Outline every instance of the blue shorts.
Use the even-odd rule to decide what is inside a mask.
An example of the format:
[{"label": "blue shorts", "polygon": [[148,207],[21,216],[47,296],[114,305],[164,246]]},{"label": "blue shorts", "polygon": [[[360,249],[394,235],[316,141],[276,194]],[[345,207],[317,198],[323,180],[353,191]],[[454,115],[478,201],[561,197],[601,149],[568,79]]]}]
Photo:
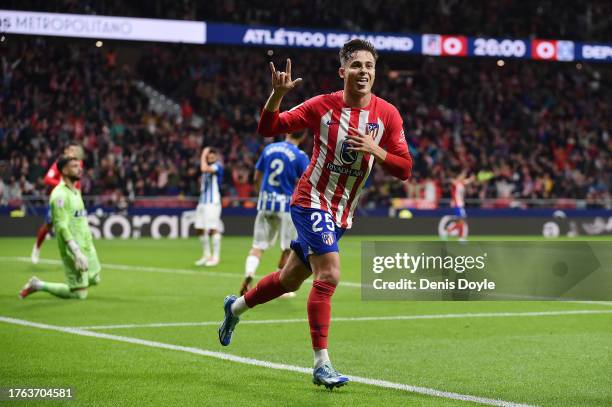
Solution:
[{"label": "blue shorts", "polygon": [[290,209],[292,221],[297,231],[298,239],[291,242],[291,247],[306,266],[310,268],[308,256],[312,254],[320,255],[331,252],[339,252],[338,242],[347,229],[336,227],[331,214],[323,210],[296,206],[291,206]]},{"label": "blue shorts", "polygon": [[52,213],[50,203],[47,207],[45,218],[46,225],[47,224],[52,224]]},{"label": "blue shorts", "polygon": [[454,215],[459,218],[466,218],[467,216],[464,208],[462,207],[457,207],[453,208]]}]

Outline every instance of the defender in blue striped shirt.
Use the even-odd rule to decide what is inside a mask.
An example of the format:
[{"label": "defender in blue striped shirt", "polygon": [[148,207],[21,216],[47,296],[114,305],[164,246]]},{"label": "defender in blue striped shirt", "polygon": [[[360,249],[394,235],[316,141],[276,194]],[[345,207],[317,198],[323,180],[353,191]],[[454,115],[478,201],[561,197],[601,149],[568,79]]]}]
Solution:
[{"label": "defender in blue striped shirt", "polygon": [[[221,219],[221,183],[223,176],[223,167],[219,159],[218,151],[213,147],[206,147],[202,152],[200,162],[200,168],[202,172],[201,183],[201,192],[199,202],[196,210],[195,227],[203,246],[203,255],[195,264],[199,266],[214,266],[218,265],[220,258],[221,235],[223,231],[223,225]],[[213,245],[212,255],[211,256],[210,243],[211,238]]]},{"label": "defender in blue striped shirt", "polygon": [[278,267],[282,268],[290,251],[290,244],[292,240],[297,238],[297,233],[293,225],[289,211],[291,198],[297,181],[309,164],[309,158],[298,146],[303,141],[305,134],[288,135],[284,141],[270,144],[265,148],[256,164],[256,169],[254,179],[256,187],[260,189],[257,207],[258,213],[255,222],[253,244],[245,263],[245,278],[241,290],[242,296],[249,288],[263,252],[275,243],[276,239],[280,234],[280,244],[282,252]]}]

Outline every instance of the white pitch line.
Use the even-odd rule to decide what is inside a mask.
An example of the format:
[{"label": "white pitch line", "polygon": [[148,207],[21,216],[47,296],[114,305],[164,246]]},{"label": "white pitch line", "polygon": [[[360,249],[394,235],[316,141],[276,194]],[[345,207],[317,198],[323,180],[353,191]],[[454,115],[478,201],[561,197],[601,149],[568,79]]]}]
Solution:
[{"label": "white pitch line", "polygon": [[[391,316],[349,317],[342,317],[332,318],[332,322],[350,322],[373,321],[421,320],[461,318],[521,317],[532,317],[549,316],[572,315],[583,315],[612,314],[612,310],[567,310],[565,311],[518,312],[478,313],[436,314],[408,315]],[[188,322],[133,324],[99,325],[73,327],[80,329],[100,330],[115,329],[148,328],[179,327],[210,326],[215,326],[219,325],[220,321],[205,321],[201,322]],[[242,320],[240,324],[276,324],[305,323],[309,321],[303,317],[298,319],[281,319],[259,320]]]},{"label": "white pitch line", "polygon": [[[237,273],[218,272],[205,270],[199,271],[188,269],[164,268],[144,266],[139,266],[103,263],[101,266],[106,269],[132,271],[160,273],[192,275],[203,276],[201,277],[213,276],[236,279],[241,276]],[[579,303],[600,305],[605,306],[612,306],[612,301],[596,301],[574,300],[569,299],[565,300],[559,300],[555,302]],[[358,288],[364,287],[369,288],[369,286],[360,283],[347,281],[342,281],[338,284],[343,287]],[[0,261],[13,261],[31,263],[30,257],[0,257]],[[45,259],[38,260],[42,264],[59,265],[63,263],[59,260]],[[525,300],[538,300],[538,298],[526,297]],[[306,282],[312,281],[311,277]],[[256,281],[259,277],[255,277]]]},{"label": "white pitch line", "polygon": [[[237,273],[231,273],[205,270],[199,271],[190,269],[164,268],[144,266],[138,266],[118,264],[102,263],[101,266],[104,269],[132,271],[160,273],[176,274],[205,276],[212,276],[230,278],[234,279],[241,278],[241,274]],[[0,257],[0,261],[14,261],[18,262],[31,263],[31,259],[28,257]],[[52,259],[40,259],[38,263],[53,265],[61,265],[63,261]],[[361,288],[363,284],[352,282],[343,282],[339,282],[341,286],[356,288]],[[259,279],[255,276],[255,280]],[[306,281],[312,281],[310,279]]]},{"label": "white pitch line", "polygon": [[[226,353],[153,341],[130,337],[95,332],[77,328],[65,327],[45,324],[7,317],[0,317],[0,322],[17,325],[72,334],[82,336],[91,337],[145,346],[153,348],[163,349],[184,352],[232,362],[278,370],[288,371],[312,375],[312,369],[291,365],[272,362],[234,355]],[[456,400],[496,406],[513,407],[532,407],[528,405],[501,400],[468,395],[429,388],[357,376],[349,376],[351,381],[368,385],[437,397]]]}]

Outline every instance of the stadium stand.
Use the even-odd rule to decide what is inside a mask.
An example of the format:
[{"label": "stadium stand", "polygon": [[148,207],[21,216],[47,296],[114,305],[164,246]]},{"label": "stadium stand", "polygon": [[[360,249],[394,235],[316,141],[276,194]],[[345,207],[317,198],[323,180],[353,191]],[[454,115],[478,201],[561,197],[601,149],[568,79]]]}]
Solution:
[{"label": "stadium stand", "polygon": [[[197,166],[201,145],[220,147],[227,169],[222,192],[226,198],[246,198],[254,196],[250,181],[254,162],[266,142],[255,134],[260,109],[269,92],[268,59],[280,62],[286,57],[294,58],[294,70],[306,80],[283,104],[288,108],[315,94],[340,89],[341,82],[333,73],[338,66],[335,52],[241,47],[238,54],[233,47],[139,44],[136,58],[125,58],[124,44],[114,43],[96,49],[91,42],[21,37],[1,43],[3,89],[0,94],[0,204],[19,202],[24,196],[43,199],[45,189],[41,178],[67,140],[79,140],[86,152],[83,194],[100,196],[101,203],[124,206],[142,196],[196,196],[199,188]],[[369,206],[388,206],[393,197],[418,198],[448,196],[449,180],[460,167],[470,168],[481,182],[468,187],[467,198],[484,202],[489,198],[504,206],[514,199],[580,199],[593,208],[610,201],[612,168],[610,127],[611,97],[609,90],[610,68],[604,65],[507,61],[499,67],[493,59],[432,58],[383,54],[378,66],[375,93],[397,105],[403,116],[406,133],[415,161],[413,178],[405,184],[393,182],[380,170],[374,172],[365,195]],[[553,2],[534,3],[547,11],[500,28],[495,25],[496,3],[518,7],[518,1],[489,1],[481,8],[459,8],[451,0],[436,2],[394,2],[394,7],[407,6],[410,13],[385,12],[385,27],[398,31],[425,32],[435,26],[437,31],[495,35],[497,30],[517,36],[531,35],[598,39],[598,15],[611,7],[606,1],[568,7],[553,7]],[[263,5],[241,9],[241,1],[227,2],[225,7],[213,10],[204,3],[155,1],[148,9],[143,2],[89,2],[87,6],[69,0],[55,4],[32,1],[38,10],[103,14],[112,8],[114,14],[263,24],[272,22]],[[139,79],[181,104],[181,118],[153,113],[145,96],[133,85]],[[363,12],[343,15],[344,29],[378,30],[379,10],[364,3]],[[276,23],[300,25],[308,8],[299,0],[299,13],[280,14]],[[318,21],[323,26],[334,27],[334,16],[345,8],[339,7]],[[570,25],[576,32],[566,30],[564,22],[572,12],[584,26]],[[203,125],[194,129],[189,119],[194,113],[203,118]],[[452,26],[454,13],[459,11],[463,27]],[[24,2],[10,2],[9,7],[20,8]],[[318,8],[328,2],[316,1]]]}]

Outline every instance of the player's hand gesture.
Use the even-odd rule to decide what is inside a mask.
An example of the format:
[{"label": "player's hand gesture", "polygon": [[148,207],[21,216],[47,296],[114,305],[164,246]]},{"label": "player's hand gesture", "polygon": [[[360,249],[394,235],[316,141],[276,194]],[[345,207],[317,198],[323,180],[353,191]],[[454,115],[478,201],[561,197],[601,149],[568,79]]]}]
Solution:
[{"label": "player's hand gesture", "polygon": [[361,133],[358,129],[353,127],[349,127],[349,131],[347,135],[347,142],[350,146],[350,150],[370,154],[376,154],[381,152],[382,148],[378,146],[371,135],[366,128],[366,133]]},{"label": "player's hand gesture", "polygon": [[291,61],[288,57],[286,64],[285,72],[279,71],[276,70],[274,65],[271,61],[269,65],[271,70],[272,84],[274,93],[280,95],[278,96],[283,96],[299,84],[302,80],[302,78],[298,78],[294,80],[291,79]]}]

